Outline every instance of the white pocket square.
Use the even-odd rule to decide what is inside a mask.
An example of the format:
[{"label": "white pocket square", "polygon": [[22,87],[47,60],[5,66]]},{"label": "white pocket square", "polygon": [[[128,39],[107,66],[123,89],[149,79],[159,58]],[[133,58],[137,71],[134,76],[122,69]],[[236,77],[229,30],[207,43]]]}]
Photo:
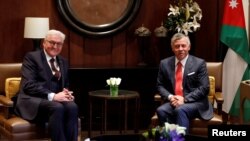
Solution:
[{"label": "white pocket square", "polygon": [[186,74],[189,76],[195,74],[195,72],[190,72],[192,73]]}]

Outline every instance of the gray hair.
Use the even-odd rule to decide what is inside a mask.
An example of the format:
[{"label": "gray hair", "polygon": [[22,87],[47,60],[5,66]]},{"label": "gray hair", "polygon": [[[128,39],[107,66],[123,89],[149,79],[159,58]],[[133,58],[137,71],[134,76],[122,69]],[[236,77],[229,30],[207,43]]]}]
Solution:
[{"label": "gray hair", "polygon": [[177,33],[173,35],[171,39],[171,46],[173,46],[174,42],[177,40],[179,40],[183,38],[186,38],[187,43],[190,47],[190,43],[191,44],[189,36],[186,35],[182,33]]},{"label": "gray hair", "polygon": [[47,36],[53,35],[57,35],[61,37],[62,41],[64,41],[66,37],[66,35],[60,31],[52,29],[53,30],[49,30],[46,35],[45,38],[46,39],[49,37]]}]

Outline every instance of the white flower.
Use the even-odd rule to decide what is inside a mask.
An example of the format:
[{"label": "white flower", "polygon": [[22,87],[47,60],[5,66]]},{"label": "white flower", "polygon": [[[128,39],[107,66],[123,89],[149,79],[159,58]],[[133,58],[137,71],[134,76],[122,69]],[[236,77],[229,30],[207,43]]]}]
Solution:
[{"label": "white flower", "polygon": [[177,134],[178,134],[181,135],[179,134],[185,135],[186,133],[186,127],[177,126],[176,129]]},{"label": "white flower", "polygon": [[191,27],[193,27],[194,32],[195,31],[200,28],[200,24],[196,21],[196,17],[193,21],[193,22],[190,23]]},{"label": "white flower", "polygon": [[165,125],[165,129],[167,133],[170,131],[176,130],[177,134],[180,135],[180,134],[185,135],[186,131],[186,127],[184,127],[174,124],[170,124],[166,122]]},{"label": "white flower", "polygon": [[175,0],[174,3],[174,5],[170,4],[169,12],[165,21],[164,20],[164,25],[168,30],[168,31],[185,33],[187,36],[189,32],[190,33],[197,31],[200,27],[200,23],[202,18],[202,11],[197,2],[194,2],[194,0]]},{"label": "white flower", "polygon": [[170,129],[170,124],[167,122],[165,122],[164,126],[165,124],[165,130],[168,132]]},{"label": "white flower", "polygon": [[191,29],[191,24],[193,24],[189,22],[188,24],[187,22],[185,23],[181,26],[177,26],[177,31],[180,32],[185,33],[183,34],[188,35],[188,32],[192,33],[193,31]]},{"label": "white flower", "polygon": [[106,80],[107,84],[107,85],[112,86],[116,86],[120,85],[121,81],[121,78],[117,77],[119,78],[113,77],[110,78]]},{"label": "white flower", "polygon": [[171,15],[175,15],[173,16],[178,15],[180,14],[179,9],[179,7],[175,6],[174,8],[170,3],[170,9],[169,7],[170,13],[169,11],[168,16]]}]

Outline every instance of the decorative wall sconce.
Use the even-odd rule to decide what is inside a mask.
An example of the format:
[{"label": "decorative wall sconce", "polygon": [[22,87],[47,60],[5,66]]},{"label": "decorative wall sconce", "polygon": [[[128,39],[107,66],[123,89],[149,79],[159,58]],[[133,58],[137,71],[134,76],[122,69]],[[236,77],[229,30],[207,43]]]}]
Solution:
[{"label": "decorative wall sconce", "polygon": [[34,50],[39,50],[40,48],[41,40],[46,37],[45,36],[49,29],[49,18],[33,17],[27,17],[25,18],[24,31],[24,38],[29,38],[33,40],[33,44]]},{"label": "decorative wall sconce", "polygon": [[163,23],[161,23],[161,26],[156,28],[154,31],[156,37],[166,37],[167,35],[167,30],[163,25]]},{"label": "decorative wall sconce", "polygon": [[146,57],[147,51],[150,45],[150,38],[151,34],[150,30],[142,25],[142,26],[135,30],[135,35],[137,35],[137,39],[139,46],[140,56],[140,60],[138,66],[146,66],[147,64]]}]

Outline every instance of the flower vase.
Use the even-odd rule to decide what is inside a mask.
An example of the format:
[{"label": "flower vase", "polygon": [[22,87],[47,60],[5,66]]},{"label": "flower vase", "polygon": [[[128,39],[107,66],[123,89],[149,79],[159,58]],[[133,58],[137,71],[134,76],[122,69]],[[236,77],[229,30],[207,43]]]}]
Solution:
[{"label": "flower vase", "polygon": [[116,85],[114,86],[110,86],[110,96],[118,96],[119,87]]}]

